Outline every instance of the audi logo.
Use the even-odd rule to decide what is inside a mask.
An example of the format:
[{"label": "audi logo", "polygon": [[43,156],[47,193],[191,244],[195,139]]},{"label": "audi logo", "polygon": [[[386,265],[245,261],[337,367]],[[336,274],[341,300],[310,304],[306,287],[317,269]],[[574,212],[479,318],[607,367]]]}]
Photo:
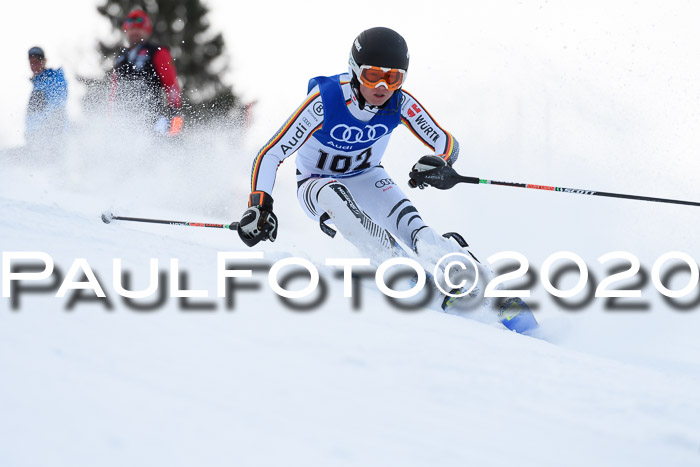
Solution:
[{"label": "audi logo", "polygon": [[371,125],[367,125],[363,128],[360,128],[343,124],[338,124],[330,131],[331,137],[337,141],[351,144],[371,142],[381,138],[389,133],[389,129],[384,124]]},{"label": "audi logo", "polygon": [[386,186],[393,185],[394,183],[394,181],[392,179],[388,178],[386,179],[381,179],[375,182],[375,187],[378,188],[382,188]]}]

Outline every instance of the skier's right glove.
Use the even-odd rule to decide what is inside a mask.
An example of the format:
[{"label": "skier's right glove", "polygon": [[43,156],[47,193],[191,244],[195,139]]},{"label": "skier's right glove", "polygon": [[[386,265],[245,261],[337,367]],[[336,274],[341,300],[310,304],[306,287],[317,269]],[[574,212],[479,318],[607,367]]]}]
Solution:
[{"label": "skier's right glove", "polygon": [[449,165],[444,159],[434,155],[427,155],[420,158],[420,160],[414,165],[410,174],[409,175],[410,179],[408,183],[410,188],[418,188],[423,189],[431,185],[425,178],[426,175],[431,175],[437,173],[439,168]]},{"label": "skier's right glove", "polygon": [[278,221],[276,215],[272,212],[273,200],[269,194],[261,191],[251,192],[249,199],[249,207],[244,213],[237,227],[237,231],[241,239],[247,246],[252,247],[261,241],[266,240],[275,241],[277,234]]}]

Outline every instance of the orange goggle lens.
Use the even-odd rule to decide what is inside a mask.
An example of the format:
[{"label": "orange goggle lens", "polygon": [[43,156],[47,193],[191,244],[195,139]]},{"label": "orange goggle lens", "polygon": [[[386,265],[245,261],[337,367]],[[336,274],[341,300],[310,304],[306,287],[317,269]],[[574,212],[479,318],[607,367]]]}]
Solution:
[{"label": "orange goggle lens", "polygon": [[360,76],[359,78],[362,84],[370,88],[376,88],[383,84],[387,87],[388,90],[396,90],[401,86],[404,80],[405,70],[384,68],[373,66],[362,65]]}]

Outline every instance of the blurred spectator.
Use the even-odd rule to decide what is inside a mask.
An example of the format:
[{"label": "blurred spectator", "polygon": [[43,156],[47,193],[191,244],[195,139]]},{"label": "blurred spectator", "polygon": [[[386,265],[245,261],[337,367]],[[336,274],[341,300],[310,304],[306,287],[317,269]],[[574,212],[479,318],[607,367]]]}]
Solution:
[{"label": "blurred spectator", "polygon": [[64,134],[67,128],[66,104],[67,100],[67,85],[62,68],[54,69],[46,68],[46,58],[43,50],[38,47],[32,47],[28,53],[29,63],[33,75],[31,79],[33,86],[27,109],[25,136],[28,144],[33,144],[39,139],[44,139],[48,137],[58,138]]},{"label": "blurred spectator", "polygon": [[166,47],[155,45],[149,41],[152,31],[152,22],[147,13],[141,9],[134,9],[127,16],[122,27],[125,33],[128,44],[116,60],[112,74],[110,101],[120,106],[122,110],[132,111],[145,116],[159,133],[175,135],[181,131],[183,122],[180,111],[182,105],[181,94],[176,71],[170,52]]}]

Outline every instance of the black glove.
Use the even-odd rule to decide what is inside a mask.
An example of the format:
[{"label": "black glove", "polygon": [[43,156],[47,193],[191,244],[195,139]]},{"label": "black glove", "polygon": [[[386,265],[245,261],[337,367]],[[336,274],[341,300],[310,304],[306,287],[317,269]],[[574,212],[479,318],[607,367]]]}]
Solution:
[{"label": "black glove", "polygon": [[425,179],[425,175],[433,175],[439,172],[439,168],[447,166],[449,164],[443,159],[434,155],[427,155],[420,158],[420,160],[414,165],[410,174],[409,175],[410,179],[408,183],[411,188],[418,188],[423,189],[431,184]]},{"label": "black glove", "polygon": [[272,212],[273,200],[270,195],[261,191],[250,193],[249,203],[249,207],[244,213],[237,227],[237,231],[241,239],[247,246],[252,247],[261,241],[266,240],[275,241],[277,233],[278,221],[276,215]]}]

